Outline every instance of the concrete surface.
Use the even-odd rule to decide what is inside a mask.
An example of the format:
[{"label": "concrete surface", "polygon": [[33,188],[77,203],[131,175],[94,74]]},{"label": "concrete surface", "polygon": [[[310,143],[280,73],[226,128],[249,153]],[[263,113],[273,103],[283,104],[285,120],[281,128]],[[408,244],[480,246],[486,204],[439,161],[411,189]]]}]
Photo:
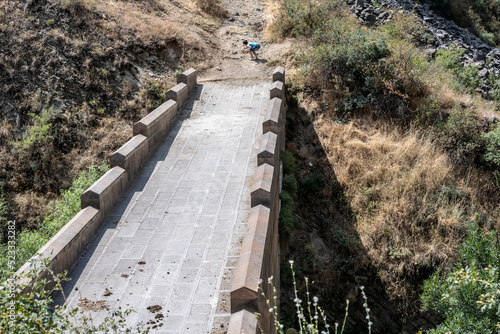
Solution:
[{"label": "concrete surface", "polygon": [[[269,85],[240,86],[217,84],[198,85],[198,97],[191,97],[174,128],[150,159],[116,209],[103,225],[97,236],[77,262],[69,274],[72,280],[64,284],[67,305],[74,308],[85,298],[94,301],[105,301],[110,309],[121,307],[136,310],[126,319],[130,325],[142,322],[153,328],[152,333],[223,333],[227,329],[230,313],[229,301],[232,275],[235,269],[250,208],[250,189],[257,163],[256,158],[261,139],[262,123],[269,100]],[[107,311],[92,312],[94,323],[98,323],[107,315]],[[146,307],[159,305],[162,309],[153,314]],[[61,305],[64,301],[60,294],[55,301]],[[163,319],[154,319],[159,312],[163,315]]]}]

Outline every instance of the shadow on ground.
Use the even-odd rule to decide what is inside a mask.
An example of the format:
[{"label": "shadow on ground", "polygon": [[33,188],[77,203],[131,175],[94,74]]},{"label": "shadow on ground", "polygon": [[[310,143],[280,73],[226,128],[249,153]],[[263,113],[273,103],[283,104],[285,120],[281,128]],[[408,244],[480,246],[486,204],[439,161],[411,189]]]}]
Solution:
[{"label": "shadow on ground", "polygon": [[287,150],[293,153],[296,163],[297,194],[294,203],[294,227],[289,231],[280,230],[281,262],[281,317],[285,328],[292,327],[297,328],[292,277],[288,261],[293,259],[299,290],[299,296],[305,305],[306,297],[304,278],[308,276],[311,295],[319,296],[319,305],[326,310],[329,322],[332,327],[337,323],[342,324],[345,314],[346,300],[350,301],[345,333],[367,333],[368,329],[365,308],[360,286],[364,286],[368,297],[368,305],[371,309],[372,333],[416,333],[421,329],[427,329],[430,324],[427,316],[415,310],[413,312],[404,311],[400,302],[390,300],[384,285],[378,277],[377,269],[372,263],[356,229],[356,217],[335,174],[335,168],[330,163],[313,125],[296,106],[290,106],[287,117]]}]

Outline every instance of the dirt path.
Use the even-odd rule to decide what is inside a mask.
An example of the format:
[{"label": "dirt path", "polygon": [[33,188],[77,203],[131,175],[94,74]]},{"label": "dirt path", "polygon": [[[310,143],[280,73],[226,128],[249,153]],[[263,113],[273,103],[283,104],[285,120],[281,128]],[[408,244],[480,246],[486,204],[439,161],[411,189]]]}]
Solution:
[{"label": "dirt path", "polygon": [[[236,84],[250,84],[268,80],[271,73],[277,65],[277,59],[289,49],[289,43],[277,44],[267,42],[264,37],[264,33],[270,13],[265,4],[257,0],[222,0],[222,6],[227,10],[230,17],[224,20],[220,28],[214,33],[215,37],[213,42],[214,56],[212,60],[213,67],[200,74],[199,82],[224,81],[230,81]],[[244,38],[250,42],[257,42],[261,44],[261,48],[257,53],[260,61],[251,61],[248,53],[243,51],[243,42]]]}]

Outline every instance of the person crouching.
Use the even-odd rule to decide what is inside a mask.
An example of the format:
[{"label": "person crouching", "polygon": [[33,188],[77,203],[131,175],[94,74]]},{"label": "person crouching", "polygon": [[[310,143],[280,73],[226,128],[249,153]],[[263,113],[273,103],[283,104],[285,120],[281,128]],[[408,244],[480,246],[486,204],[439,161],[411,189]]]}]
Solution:
[{"label": "person crouching", "polygon": [[248,50],[248,51],[250,55],[250,60],[257,60],[258,58],[256,51],[260,49],[260,44],[255,42],[250,42],[250,43],[246,40],[244,40],[243,43]]}]

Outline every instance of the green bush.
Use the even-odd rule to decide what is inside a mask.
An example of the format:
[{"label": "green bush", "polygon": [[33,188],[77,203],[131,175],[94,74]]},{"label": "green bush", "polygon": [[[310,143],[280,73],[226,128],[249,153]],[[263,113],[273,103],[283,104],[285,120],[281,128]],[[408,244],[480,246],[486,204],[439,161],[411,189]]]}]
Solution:
[{"label": "green bush", "polygon": [[490,98],[496,101],[500,101],[500,77],[496,75],[491,75],[488,77],[488,81],[492,86],[492,87],[489,92],[490,96]]},{"label": "green bush", "polygon": [[298,184],[296,179],[294,175],[292,174],[288,174],[283,177],[283,183],[282,188],[291,194],[292,197],[294,197],[297,192]]},{"label": "green bush", "polygon": [[341,22],[335,21],[329,24],[331,30],[323,32],[317,39],[318,46],[309,54],[302,58],[303,62],[308,64],[314,68],[322,71],[321,80],[324,87],[335,81],[347,88],[347,96],[344,101],[344,109],[351,110],[362,107],[373,99],[383,91],[384,83],[379,80],[382,60],[391,54],[385,40],[374,33],[359,29],[346,34]]},{"label": "green bush", "polygon": [[480,86],[481,82],[478,76],[479,70],[476,66],[471,64],[465,67],[459,60],[465,51],[456,46],[453,46],[449,49],[441,49],[436,52],[436,62],[440,63],[455,76],[455,88],[460,91],[464,91],[470,93],[474,92],[474,90]]},{"label": "green bush", "polygon": [[306,198],[309,196],[309,193],[318,191],[323,188],[325,182],[321,173],[317,172],[313,172],[313,174],[305,177],[305,178],[301,180],[299,188],[299,192],[301,197]]},{"label": "green bush", "polygon": [[167,92],[168,88],[164,82],[156,81],[149,81],[141,91],[140,93],[145,99],[147,103],[147,109],[154,109],[161,105],[161,104],[165,102],[165,93]]},{"label": "green bush", "polygon": [[289,234],[293,232],[295,223],[293,215],[294,209],[294,201],[297,191],[298,184],[295,175],[296,165],[295,158],[291,152],[285,150],[281,152],[281,157],[283,165],[283,171],[282,190],[280,194],[281,204],[279,218],[280,224],[279,226],[281,231]]},{"label": "green bush", "polygon": [[295,158],[291,152],[284,150],[282,151],[281,152],[281,158],[283,165],[283,171],[285,174],[289,174],[293,175],[295,174],[296,166]]},{"label": "green bush", "polygon": [[273,40],[277,40],[288,37],[310,37],[320,29],[327,18],[329,11],[326,9],[338,1],[323,1],[317,2],[309,0],[284,0],[280,14],[271,27],[271,35]]},{"label": "green bush", "polygon": [[427,332],[432,334],[443,333],[479,333],[483,334],[496,333],[500,330],[500,246],[496,231],[484,233],[477,225],[473,224],[470,229],[466,240],[460,249],[460,261],[451,272],[443,276],[439,270],[424,283],[421,299],[424,310],[434,310],[443,318],[443,322],[436,328]]},{"label": "green bush", "polygon": [[301,68],[296,84],[299,88],[312,89],[324,95],[321,99],[328,110],[351,112],[373,103],[381,113],[391,113],[407,102],[407,96],[416,96],[423,93],[422,74],[427,61],[413,45],[402,37],[411,32],[420,34],[418,26],[409,16],[401,16],[389,27],[369,29],[352,20],[345,11],[345,7],[336,2],[325,4],[320,1],[321,12],[328,13],[323,15],[323,21],[310,36],[304,33],[311,45],[310,50],[297,57]]},{"label": "green bush", "polygon": [[456,163],[468,163],[479,162],[484,150],[485,144],[485,139],[483,136],[482,128],[478,120],[476,115],[467,108],[457,104],[447,113],[441,111],[435,100],[431,97],[419,110],[419,120],[425,124],[434,135],[437,143],[449,153]]},{"label": "green bush", "polygon": [[486,146],[486,151],[484,157],[485,161],[490,164],[497,165],[495,166],[500,166],[500,126],[496,126],[498,127],[494,130],[489,132],[483,135],[483,139],[485,139],[487,143]]},{"label": "green bush", "polygon": [[280,224],[279,226],[281,231],[288,233],[292,233],[294,229],[295,221],[294,223],[293,210],[294,205],[293,203],[293,199],[291,195],[285,191],[281,191],[280,198],[282,201],[279,216],[279,220]]},{"label": "green bush", "polygon": [[[78,176],[73,182],[70,188],[61,192],[61,199],[56,202],[52,207],[49,213],[38,228],[34,230],[30,230],[16,231],[16,248],[15,271],[19,268],[26,262],[69,221],[80,211],[80,196],[83,192],[103,175],[110,168],[105,164],[98,166],[91,165],[87,171],[80,172]],[[7,271],[7,246],[4,244],[0,244],[0,281],[3,281],[9,273]]]},{"label": "green bush", "polygon": [[480,31],[479,34],[479,38],[491,46],[495,47],[496,45],[496,38],[494,34],[489,32],[484,31]]},{"label": "green bush", "polygon": [[15,143],[15,146],[20,147],[26,149],[30,148],[34,146],[43,146],[47,144],[52,141],[53,137],[53,128],[51,122],[53,118],[59,111],[53,108],[42,109],[41,115],[34,114],[30,114],[33,120],[33,125],[30,126],[24,134],[21,141]]}]

